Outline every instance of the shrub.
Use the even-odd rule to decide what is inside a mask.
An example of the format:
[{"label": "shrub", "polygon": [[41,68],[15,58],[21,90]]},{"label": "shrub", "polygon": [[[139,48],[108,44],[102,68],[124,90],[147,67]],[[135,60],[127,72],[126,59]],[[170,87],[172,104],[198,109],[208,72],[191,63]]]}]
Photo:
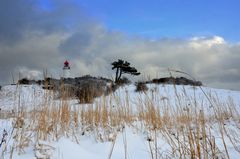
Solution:
[{"label": "shrub", "polygon": [[35,82],[39,85],[43,84],[44,82],[42,80],[38,80]]},{"label": "shrub", "polygon": [[149,89],[148,88],[145,82],[138,82],[134,85],[136,86],[136,90],[134,91],[139,92],[145,92]]},{"label": "shrub", "polygon": [[75,93],[75,95],[79,101],[79,103],[83,104],[84,103],[93,103],[94,99],[95,98],[100,96],[104,94],[104,87],[101,86],[96,84],[88,83],[84,83],[86,84],[79,86],[81,87],[78,87]]},{"label": "shrub", "polygon": [[76,91],[74,86],[72,85],[67,84],[63,84],[59,87],[61,88],[56,89],[52,89],[56,92],[57,96],[58,94],[57,98],[66,99],[76,98],[75,97],[75,91]]},{"label": "shrub", "polygon": [[18,81],[19,84],[24,84],[28,85],[29,84],[29,80],[26,78],[24,78]]},{"label": "shrub", "polygon": [[131,84],[131,82],[128,78],[124,77],[120,79],[119,79],[116,84],[119,86],[127,85]]}]

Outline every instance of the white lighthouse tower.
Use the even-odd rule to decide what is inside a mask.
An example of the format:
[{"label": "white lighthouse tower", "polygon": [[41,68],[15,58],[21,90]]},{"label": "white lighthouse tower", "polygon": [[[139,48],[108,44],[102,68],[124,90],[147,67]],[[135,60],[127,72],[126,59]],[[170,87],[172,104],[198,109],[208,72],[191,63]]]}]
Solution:
[{"label": "white lighthouse tower", "polygon": [[68,61],[67,60],[64,62],[63,73],[63,78],[70,78],[70,66]]}]

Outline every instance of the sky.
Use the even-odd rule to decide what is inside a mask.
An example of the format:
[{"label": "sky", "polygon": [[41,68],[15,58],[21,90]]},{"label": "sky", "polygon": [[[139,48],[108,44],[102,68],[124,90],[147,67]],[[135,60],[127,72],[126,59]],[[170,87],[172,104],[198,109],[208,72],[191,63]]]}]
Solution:
[{"label": "sky", "polygon": [[215,35],[222,36],[230,41],[238,41],[240,38],[240,32],[235,29],[240,27],[238,19],[240,15],[239,10],[240,2],[236,0],[231,1],[223,0],[172,0],[130,0],[132,1],[125,0],[121,1],[103,0],[97,0],[93,1],[85,1],[80,4],[92,12],[90,13],[100,18],[105,23],[108,28],[126,32],[131,34],[142,35],[148,37],[160,38],[163,37],[184,38],[194,36],[211,36]]},{"label": "sky", "polygon": [[0,0],[0,85],[8,84],[20,78],[26,77],[35,79],[39,78],[43,78],[43,72],[47,71],[49,76],[59,78],[62,74],[63,62],[67,59],[71,63],[71,76],[80,76],[88,74],[95,76],[101,76],[113,78],[115,72],[111,70],[111,62],[120,59],[127,60],[142,73],[140,77],[131,77],[131,79],[138,80],[145,80],[149,78],[159,78],[169,75],[168,69],[180,70],[188,73],[208,86],[213,87],[240,90],[240,21],[238,20],[240,16],[240,2],[236,0],[148,0],[123,0],[119,1],[115,0]]}]

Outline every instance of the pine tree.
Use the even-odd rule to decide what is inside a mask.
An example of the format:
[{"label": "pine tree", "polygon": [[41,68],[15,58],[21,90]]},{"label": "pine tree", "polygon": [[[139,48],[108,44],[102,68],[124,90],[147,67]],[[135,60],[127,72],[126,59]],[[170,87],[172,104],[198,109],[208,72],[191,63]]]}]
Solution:
[{"label": "pine tree", "polygon": [[140,71],[139,73],[135,67],[131,67],[129,62],[121,60],[120,58],[118,61],[114,61],[111,65],[113,66],[112,69],[112,70],[116,69],[115,83],[118,83],[121,78],[122,74],[126,73],[125,74],[135,75],[137,75],[135,76],[140,75]]}]

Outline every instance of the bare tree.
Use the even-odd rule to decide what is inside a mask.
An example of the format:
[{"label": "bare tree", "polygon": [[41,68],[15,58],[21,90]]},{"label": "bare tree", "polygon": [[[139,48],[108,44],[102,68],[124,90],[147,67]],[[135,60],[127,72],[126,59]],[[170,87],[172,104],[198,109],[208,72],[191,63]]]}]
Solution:
[{"label": "bare tree", "polygon": [[130,66],[130,63],[126,61],[124,61],[120,59],[118,61],[114,61],[111,65],[113,66],[112,69],[112,70],[116,69],[115,83],[118,83],[121,78],[122,74],[126,73],[125,74],[135,75],[137,75],[135,76],[140,75],[140,71],[139,73],[136,68]]}]

